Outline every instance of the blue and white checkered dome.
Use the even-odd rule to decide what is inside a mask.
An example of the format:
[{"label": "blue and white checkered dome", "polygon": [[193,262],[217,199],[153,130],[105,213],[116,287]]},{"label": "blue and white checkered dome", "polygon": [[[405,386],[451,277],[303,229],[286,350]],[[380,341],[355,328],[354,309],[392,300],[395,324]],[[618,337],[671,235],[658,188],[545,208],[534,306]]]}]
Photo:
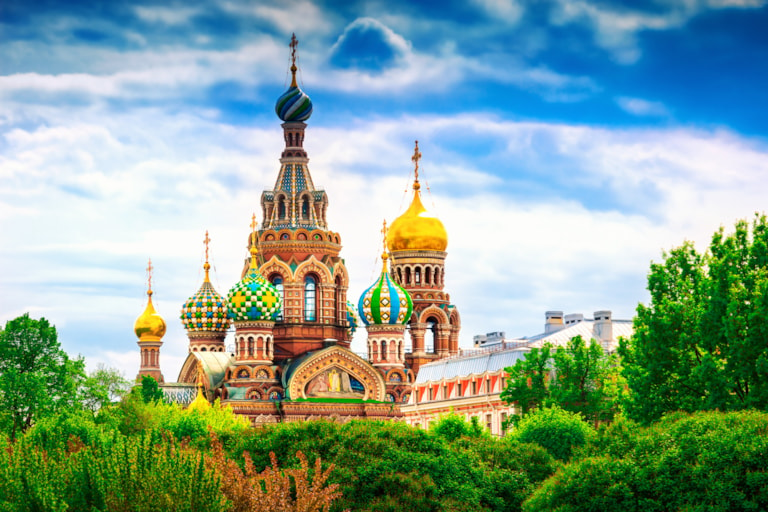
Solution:
[{"label": "blue and white checkered dome", "polygon": [[275,321],[280,315],[282,299],[277,289],[262,276],[257,267],[255,256],[252,256],[250,267],[243,279],[232,287],[227,297],[229,316],[234,322],[255,321]]},{"label": "blue and white checkered dome", "polygon": [[388,256],[385,252],[382,256],[384,263],[382,272],[378,280],[361,295],[358,306],[361,319],[366,325],[401,324],[407,323],[413,311],[413,302],[408,292],[392,280],[387,270],[386,260]]}]

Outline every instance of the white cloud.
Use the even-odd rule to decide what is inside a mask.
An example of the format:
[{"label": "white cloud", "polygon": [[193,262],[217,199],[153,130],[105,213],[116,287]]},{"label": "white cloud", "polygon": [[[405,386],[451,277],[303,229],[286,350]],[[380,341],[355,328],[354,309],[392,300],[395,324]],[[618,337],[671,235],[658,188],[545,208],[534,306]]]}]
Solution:
[{"label": "white cloud", "polygon": [[576,22],[585,23],[591,26],[594,31],[595,42],[603,48],[611,52],[616,61],[623,64],[632,64],[640,58],[642,53],[637,40],[638,33],[651,30],[668,30],[683,26],[692,18],[710,9],[736,8],[759,8],[766,4],[765,0],[712,0],[700,1],[674,0],[665,2],[667,8],[665,12],[652,14],[622,6],[611,6],[591,0],[558,0],[550,15],[550,21],[557,26]]},{"label": "white cloud", "polygon": [[617,97],[616,102],[620,108],[631,114],[638,116],[667,117],[669,113],[663,103],[650,101],[641,98],[623,97]]},{"label": "white cloud", "polygon": [[519,2],[512,0],[474,0],[475,3],[486,11],[490,15],[497,19],[501,19],[510,24],[516,24],[520,19],[524,11],[523,7]]},{"label": "white cloud", "polygon": [[142,6],[137,6],[134,9],[139,18],[145,21],[156,23],[163,23],[169,25],[180,25],[188,22],[191,17],[199,13],[199,9],[188,7],[181,7],[177,6],[173,8],[154,6],[150,7]]}]

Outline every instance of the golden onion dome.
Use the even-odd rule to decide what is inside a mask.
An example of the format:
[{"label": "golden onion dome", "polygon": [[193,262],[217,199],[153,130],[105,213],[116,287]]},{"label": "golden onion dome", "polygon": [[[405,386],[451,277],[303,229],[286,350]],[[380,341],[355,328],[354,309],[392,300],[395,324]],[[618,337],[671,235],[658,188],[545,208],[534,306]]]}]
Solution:
[{"label": "golden onion dome", "polygon": [[413,199],[408,209],[390,225],[387,235],[387,245],[390,251],[415,250],[445,251],[448,243],[447,233],[441,221],[435,216],[427,211],[421,202],[419,182],[415,181],[413,186],[414,190]]},{"label": "golden onion dome", "polygon": [[144,312],[137,318],[134,327],[135,335],[142,341],[159,341],[164,335],[166,331],[166,324],[162,317],[155,311],[152,301],[152,289],[147,292],[148,298],[148,302]]}]

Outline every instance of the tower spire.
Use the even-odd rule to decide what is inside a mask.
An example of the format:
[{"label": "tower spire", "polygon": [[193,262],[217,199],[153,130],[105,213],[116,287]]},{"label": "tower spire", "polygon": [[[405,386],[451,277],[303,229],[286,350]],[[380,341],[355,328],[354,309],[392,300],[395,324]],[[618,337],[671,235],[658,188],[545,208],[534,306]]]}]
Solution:
[{"label": "tower spire", "polygon": [[388,231],[386,219],[384,219],[382,228],[380,232],[382,233],[382,241],[383,251],[381,256],[382,260],[382,272],[387,272],[387,261],[389,257],[387,250],[387,231]]},{"label": "tower spire", "polygon": [[251,235],[250,253],[251,257],[250,268],[256,271],[258,264],[257,266],[256,256],[258,252],[257,245],[256,229],[257,227],[256,216],[254,212],[250,226],[252,230]]}]

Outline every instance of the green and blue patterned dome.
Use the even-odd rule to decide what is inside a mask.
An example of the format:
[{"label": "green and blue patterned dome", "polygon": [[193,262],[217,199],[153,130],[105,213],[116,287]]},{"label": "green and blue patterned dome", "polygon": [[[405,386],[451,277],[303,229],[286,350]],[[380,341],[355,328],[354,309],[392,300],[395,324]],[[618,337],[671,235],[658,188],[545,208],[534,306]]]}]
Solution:
[{"label": "green and blue patterned dome", "polygon": [[347,300],[346,305],[346,313],[348,325],[348,330],[351,337],[356,331],[359,324],[359,317],[355,307],[353,303]]},{"label": "green and blue patterned dome", "polygon": [[281,309],[281,297],[277,289],[260,274],[256,260],[256,248],[251,247],[251,261],[249,269],[243,279],[231,288],[228,294],[227,299],[230,318],[236,322],[257,321],[274,321],[279,317]]},{"label": "green and blue patterned dome", "polygon": [[384,262],[382,273],[378,280],[361,295],[358,306],[361,319],[366,325],[405,324],[410,318],[413,311],[413,302],[408,292],[392,280],[388,272],[386,263],[388,256],[385,252],[382,256]]},{"label": "green and blue patterned dome", "polygon": [[308,95],[301,90],[295,82],[295,75],[294,80],[290,88],[277,99],[275,110],[279,118],[285,122],[302,122],[307,120],[311,116],[313,109],[312,103]]},{"label": "green and blue patterned dome", "polygon": [[202,332],[225,333],[231,322],[228,316],[227,304],[224,298],[216,292],[209,280],[208,273],[208,268],[206,268],[206,276],[204,281],[197,293],[188,299],[182,307],[180,318],[185,329],[189,332]]}]

